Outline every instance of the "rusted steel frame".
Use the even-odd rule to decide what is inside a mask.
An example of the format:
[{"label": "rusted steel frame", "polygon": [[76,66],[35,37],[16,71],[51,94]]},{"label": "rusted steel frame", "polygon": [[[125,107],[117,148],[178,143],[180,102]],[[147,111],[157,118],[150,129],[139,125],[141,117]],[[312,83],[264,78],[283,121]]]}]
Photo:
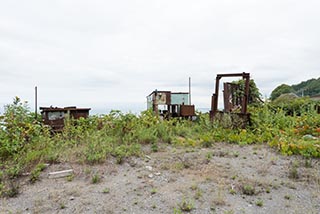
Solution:
[{"label": "rusted steel frame", "polygon": [[218,74],[216,78],[215,92],[212,96],[211,110],[210,115],[211,119],[213,119],[217,111],[218,104],[219,88],[220,79],[223,77],[243,77],[241,78],[245,79],[245,94],[243,99],[242,100],[241,112],[242,114],[246,114],[247,112],[247,106],[249,94],[249,88],[250,74],[248,73],[242,72],[244,73],[221,74]]},{"label": "rusted steel frame", "polygon": [[213,112],[214,115],[216,111],[217,111],[218,101],[219,88],[219,84],[221,77],[222,76],[217,75],[215,89],[215,93],[213,97],[214,97],[214,105],[212,110]]},{"label": "rusted steel frame", "polygon": [[242,104],[241,113],[246,114],[247,112],[247,108],[249,96],[249,86],[250,78],[249,74],[245,75],[247,73],[244,73],[243,79],[245,79],[245,90],[244,99],[242,100]]},{"label": "rusted steel frame", "polygon": [[223,85],[224,89],[223,93],[224,99],[224,112],[231,112],[232,103],[230,103],[230,95],[232,95],[232,91],[230,87],[230,84],[228,83],[224,83]]},{"label": "rusted steel frame", "polygon": [[217,78],[220,79],[223,77],[239,77],[237,76],[241,77],[246,78],[250,76],[250,74],[248,73],[242,72],[244,73],[239,73],[225,74],[219,74],[218,73]]}]

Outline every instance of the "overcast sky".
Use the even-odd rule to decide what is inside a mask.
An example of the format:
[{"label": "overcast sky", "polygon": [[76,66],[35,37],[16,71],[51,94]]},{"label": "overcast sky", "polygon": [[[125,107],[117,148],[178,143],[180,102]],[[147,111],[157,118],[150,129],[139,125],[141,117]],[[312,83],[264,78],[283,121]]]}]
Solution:
[{"label": "overcast sky", "polygon": [[11,103],[14,96],[18,96],[23,100],[29,101],[32,110],[34,103],[34,87],[38,86],[39,106],[66,106],[91,107],[94,113],[106,113],[111,109],[117,109],[137,111],[146,109],[146,96],[154,90],[188,91],[188,77],[192,78],[192,102],[199,108],[210,108],[211,95],[214,91],[215,75],[221,73],[249,72],[264,96],[268,96],[275,87],[282,83],[295,84],[307,79],[320,77],[320,0],[200,0],[196,1],[182,0],[121,0],[117,1],[105,0],[98,1],[70,0],[19,0],[0,0],[0,112],[3,112],[3,105]]}]

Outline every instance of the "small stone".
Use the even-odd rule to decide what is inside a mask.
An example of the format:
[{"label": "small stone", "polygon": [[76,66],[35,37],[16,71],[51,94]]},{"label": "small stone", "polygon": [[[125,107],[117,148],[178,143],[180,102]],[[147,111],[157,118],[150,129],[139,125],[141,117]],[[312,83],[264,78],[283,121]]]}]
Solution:
[{"label": "small stone", "polygon": [[70,200],[74,200],[75,199],[72,195],[70,198]]},{"label": "small stone", "polygon": [[154,174],[157,176],[160,176],[161,174],[162,173],[158,172]]},{"label": "small stone", "polygon": [[153,178],[155,176],[153,174],[149,174],[148,176],[149,178]]},{"label": "small stone", "polygon": [[133,161],[129,162],[129,164],[131,167],[135,167],[137,164],[137,162],[136,161]]},{"label": "small stone", "polygon": [[153,168],[150,166],[146,166],[146,169],[150,171],[152,171]]},{"label": "small stone", "polygon": [[305,136],[304,134],[303,139],[308,140],[316,140],[317,138],[312,135],[308,134],[306,135]]}]

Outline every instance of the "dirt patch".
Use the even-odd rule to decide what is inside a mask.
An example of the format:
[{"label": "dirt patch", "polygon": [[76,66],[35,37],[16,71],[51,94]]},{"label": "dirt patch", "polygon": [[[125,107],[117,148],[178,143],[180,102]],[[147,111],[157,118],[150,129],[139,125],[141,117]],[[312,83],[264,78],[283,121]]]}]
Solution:
[{"label": "dirt patch", "polygon": [[[130,158],[120,165],[115,160],[110,159],[103,164],[92,166],[66,163],[49,166],[40,176],[40,180],[31,185],[27,177],[21,179],[19,188],[20,194],[14,198],[1,198],[0,213],[158,213],[181,213],[185,212],[194,213],[320,213],[320,166],[318,158],[307,160],[300,157],[291,156],[291,157],[282,156],[265,145],[242,146],[221,143],[205,149],[177,148],[165,145],[156,153],[147,152],[151,149],[146,145],[146,155],[138,158]],[[49,172],[73,168],[74,174],[68,177],[52,179],[47,177]]]}]

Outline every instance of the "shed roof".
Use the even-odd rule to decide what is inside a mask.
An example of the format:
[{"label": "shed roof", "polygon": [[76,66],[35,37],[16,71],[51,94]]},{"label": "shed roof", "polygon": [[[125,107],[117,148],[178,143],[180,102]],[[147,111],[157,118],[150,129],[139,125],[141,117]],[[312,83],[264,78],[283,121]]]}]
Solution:
[{"label": "shed roof", "polygon": [[40,110],[44,111],[42,112],[47,112],[62,111],[88,111],[92,109],[90,108],[77,108],[76,106],[64,107],[55,107],[49,106],[51,107],[40,107]]},{"label": "shed roof", "polygon": [[189,92],[178,92],[164,91],[154,90],[154,91],[150,93],[147,97],[148,97],[157,92],[158,93],[163,93],[178,94],[189,94]]}]

